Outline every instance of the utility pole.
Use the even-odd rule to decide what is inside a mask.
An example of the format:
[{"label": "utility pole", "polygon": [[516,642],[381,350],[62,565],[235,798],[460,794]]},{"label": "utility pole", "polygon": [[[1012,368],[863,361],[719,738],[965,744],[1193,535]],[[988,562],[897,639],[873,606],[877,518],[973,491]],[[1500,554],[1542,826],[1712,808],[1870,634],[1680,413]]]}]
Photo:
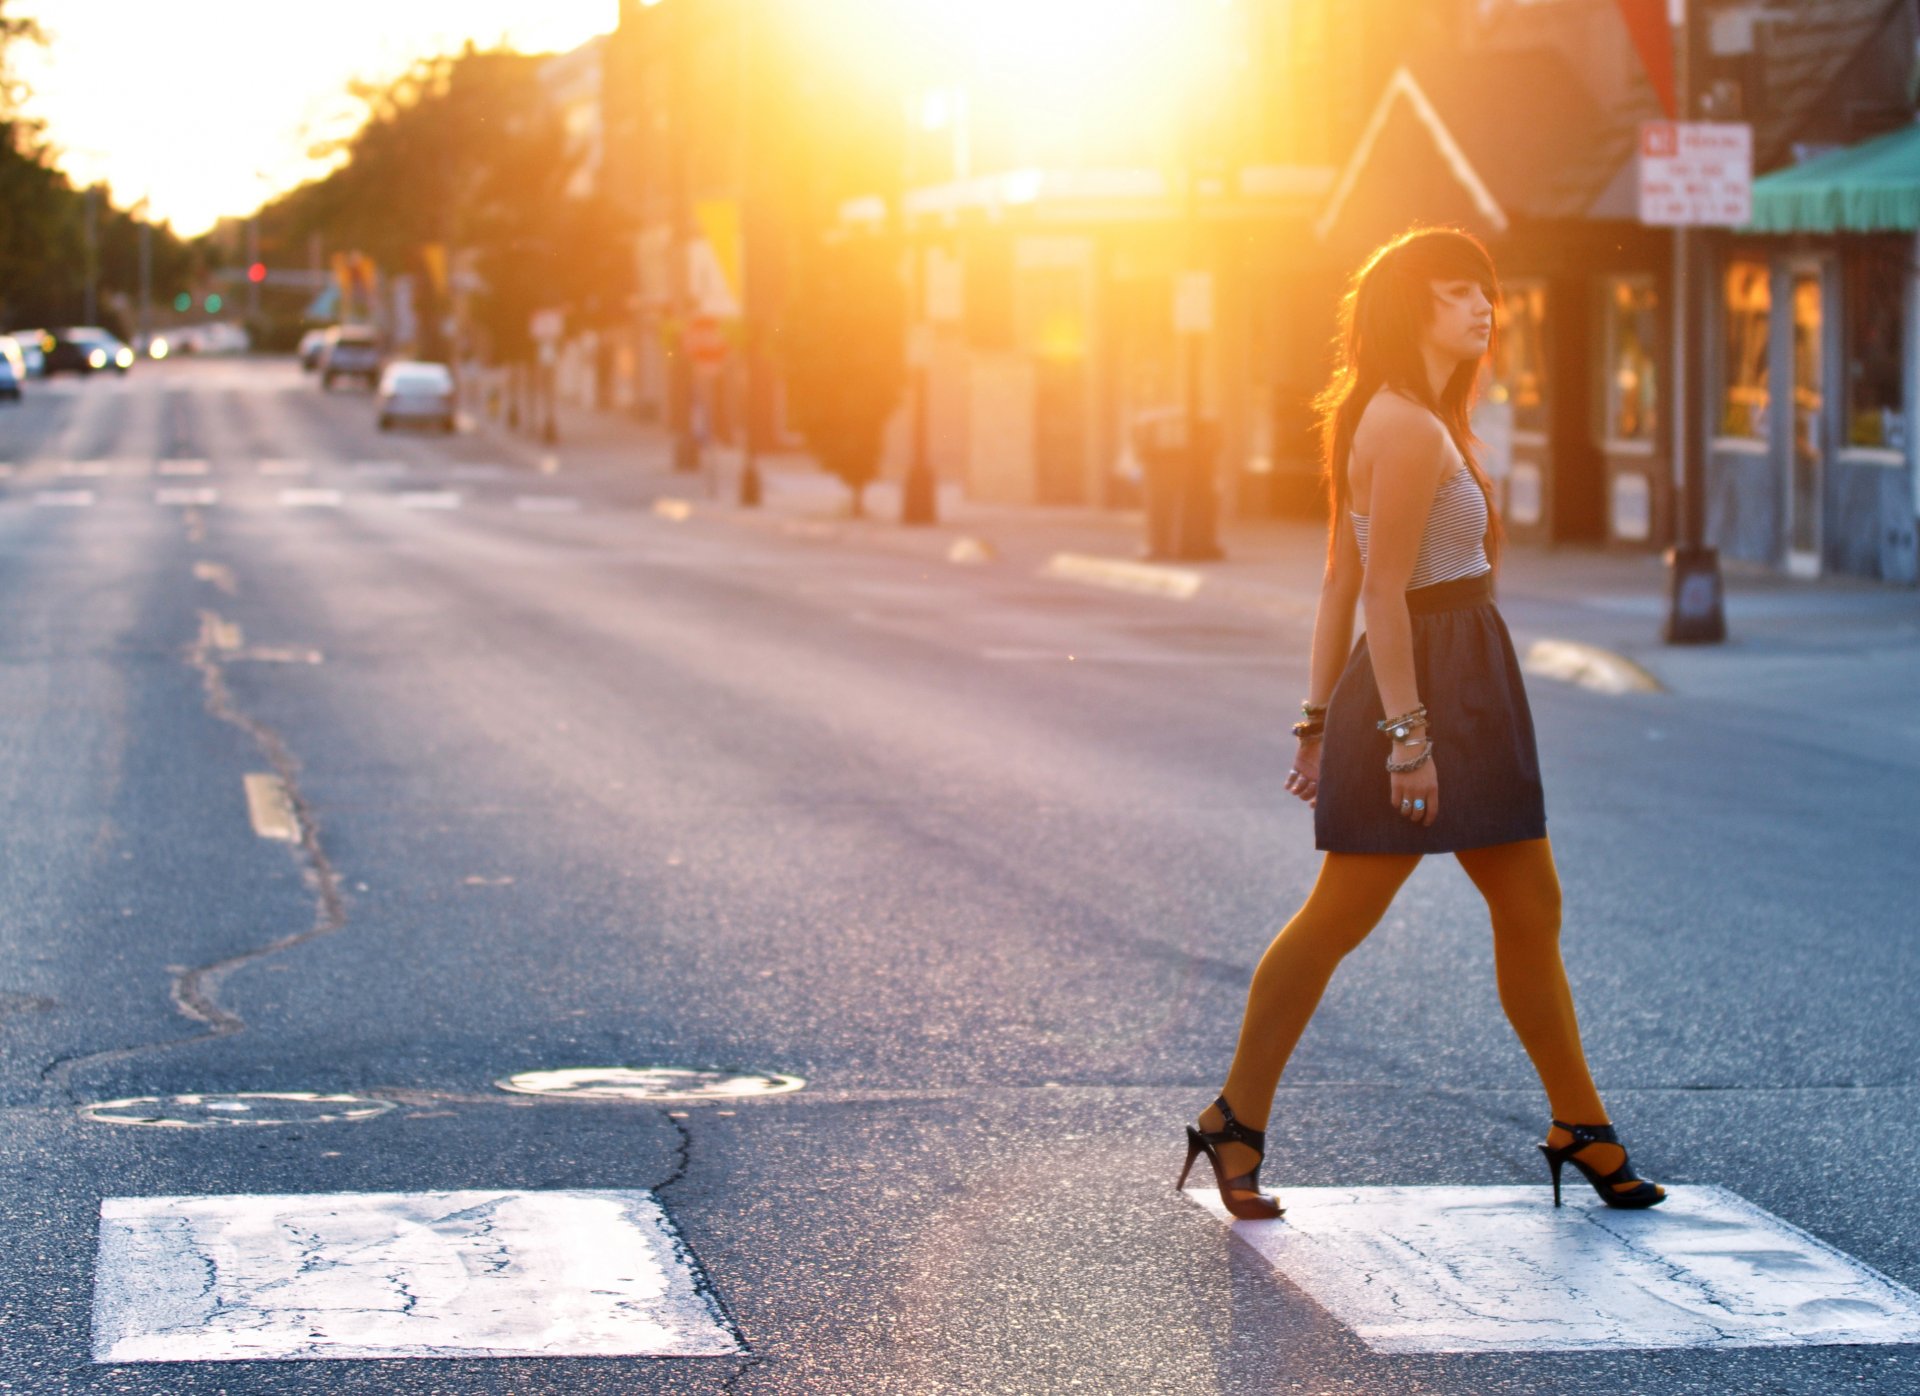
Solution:
[{"label": "utility pole", "polygon": [[98,282],[99,278],[98,209],[101,187],[96,183],[87,189],[83,198],[84,284],[82,320],[88,325],[94,325],[98,318]]},{"label": "utility pole", "polygon": [[905,201],[915,179],[920,122],[910,118],[906,124],[905,148],[899,165],[901,185],[894,211],[897,232],[908,261],[906,318],[912,406],[909,461],[902,485],[901,524],[915,526],[933,525],[938,522],[937,486],[930,459],[930,363],[933,329],[928,316],[925,251],[915,244]]},{"label": "utility pole", "polygon": [[744,406],[742,417],[743,454],[738,497],[741,507],[758,507],[762,501],[762,483],[757,463],[756,414],[758,403],[758,339],[753,296],[754,197],[752,118],[755,96],[753,88],[754,73],[750,0],[734,0],[737,17],[737,78],[739,90],[736,140],[739,247],[739,297]]},{"label": "utility pole", "polygon": [[[1701,313],[1705,276],[1700,232],[1683,222],[1673,228],[1673,369],[1672,373],[1675,491],[1677,510],[1676,544],[1667,552],[1669,599],[1663,638],[1669,643],[1715,643],[1725,641],[1724,590],[1716,550],[1705,545],[1704,410],[1704,326]],[[1694,119],[1694,40],[1691,0],[1673,0],[1675,59],[1675,108],[1681,124]]]},{"label": "utility pole", "polygon": [[147,200],[142,198],[137,210],[140,218],[138,245],[138,321],[136,335],[137,353],[149,352],[151,324],[152,260],[152,231]]}]

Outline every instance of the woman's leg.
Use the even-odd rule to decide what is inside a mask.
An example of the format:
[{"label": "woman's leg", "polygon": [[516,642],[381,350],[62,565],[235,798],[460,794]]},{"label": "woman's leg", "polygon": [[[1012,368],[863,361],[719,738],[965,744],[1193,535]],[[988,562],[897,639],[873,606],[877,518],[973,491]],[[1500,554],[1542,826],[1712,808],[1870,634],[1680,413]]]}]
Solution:
[{"label": "woman's leg", "polygon": [[[1486,899],[1492,922],[1498,989],[1503,1009],[1540,1077],[1554,1118],[1571,1123],[1600,1124],[1609,1120],[1586,1063],[1572,999],[1560,953],[1561,892],[1548,838],[1458,852],[1459,862]],[[1626,1152],[1617,1145],[1597,1143],[1580,1152],[1581,1159],[1607,1174],[1624,1162]],[[1552,1129],[1546,1142],[1562,1148],[1573,1140],[1565,1130]]]},{"label": "woman's leg", "polygon": [[[1237,1119],[1255,1130],[1264,1128],[1281,1073],[1341,959],[1364,940],[1385,913],[1402,884],[1420,862],[1420,855],[1327,853],[1308,900],[1268,946],[1254,973],[1235,1056],[1223,1092]],[[1230,1143],[1220,1149],[1222,1166],[1234,1177],[1250,1170],[1256,1161],[1250,1148]],[[1200,1117],[1203,1130],[1218,1130],[1224,1121],[1211,1105]]]}]

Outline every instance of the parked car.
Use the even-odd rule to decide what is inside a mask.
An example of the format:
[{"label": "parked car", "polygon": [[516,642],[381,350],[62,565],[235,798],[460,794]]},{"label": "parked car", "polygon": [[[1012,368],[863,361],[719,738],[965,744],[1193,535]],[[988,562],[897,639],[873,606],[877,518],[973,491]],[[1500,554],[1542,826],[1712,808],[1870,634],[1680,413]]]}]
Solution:
[{"label": "parked car", "polygon": [[299,362],[303,371],[312,372],[318,368],[322,352],[325,348],[327,331],[324,327],[311,329],[305,332],[299,342],[298,353]]},{"label": "parked car", "polygon": [[318,367],[323,390],[330,390],[336,380],[343,378],[359,378],[371,389],[379,380],[383,358],[377,332],[370,325],[340,325],[327,329]]},{"label": "parked car", "polygon": [[0,398],[19,402],[22,395],[22,385],[27,375],[24,356],[18,343],[10,336],[0,335]]},{"label": "parked car", "polygon": [[428,423],[449,434],[455,430],[455,385],[450,371],[445,364],[411,361],[401,361],[389,365],[381,376],[378,388],[378,427],[385,432],[398,423],[408,421]]},{"label": "parked car", "polygon": [[63,370],[85,374],[112,369],[123,375],[132,366],[134,355],[131,348],[103,329],[96,327],[70,327],[47,333],[40,342],[45,356],[45,373],[50,376]]}]

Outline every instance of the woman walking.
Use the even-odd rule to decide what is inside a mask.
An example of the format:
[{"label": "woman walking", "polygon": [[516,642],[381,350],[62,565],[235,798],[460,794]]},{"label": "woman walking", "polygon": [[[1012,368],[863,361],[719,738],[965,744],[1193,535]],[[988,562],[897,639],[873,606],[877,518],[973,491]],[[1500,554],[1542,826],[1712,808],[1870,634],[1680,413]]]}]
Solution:
[{"label": "woman walking", "polygon": [[[1332,505],[1329,551],[1314,628],[1310,684],[1286,789],[1314,807],[1316,845],[1325,855],[1310,897],[1265,951],[1253,978],[1239,1041],[1222,1093],[1189,1130],[1182,1187],[1197,1156],[1208,1158],[1225,1207],[1237,1218],[1274,1218],[1283,1210],[1257,1183],[1267,1117],[1282,1070],[1340,960],[1370,933],[1425,853],[1453,853],[1486,900],[1491,915],[1500,1003],[1546,1088],[1552,1119],[1543,1150],[1559,1206],[1561,1167],[1571,1161],[1609,1206],[1639,1209],[1662,1201],[1665,1190],[1634,1175],[1589,1074],[1559,951],[1560,889],[1549,843],[1532,722],[1512,642],[1492,599],[1500,536],[1487,478],[1472,455],[1468,417],[1479,368],[1492,343],[1499,285],[1488,253],[1474,237],[1451,229],[1415,229],[1376,251],[1355,276],[1342,306],[1340,366],[1320,400]],[[1366,632],[1349,656],[1356,603],[1365,607]]]}]

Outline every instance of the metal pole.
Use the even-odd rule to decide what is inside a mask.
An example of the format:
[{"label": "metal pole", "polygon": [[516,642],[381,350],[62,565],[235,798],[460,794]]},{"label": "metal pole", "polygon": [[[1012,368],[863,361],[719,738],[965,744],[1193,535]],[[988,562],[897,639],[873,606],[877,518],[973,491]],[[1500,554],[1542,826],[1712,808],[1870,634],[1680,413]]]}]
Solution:
[{"label": "metal pole", "polygon": [[99,185],[88,187],[83,199],[84,257],[83,321],[90,326],[98,319],[98,282],[99,268],[98,245],[98,215]]},{"label": "metal pole", "polygon": [[138,352],[147,352],[150,345],[152,261],[152,230],[143,199],[142,203],[138,250],[138,322],[136,336],[139,346]]},{"label": "metal pole", "polygon": [[752,27],[749,21],[749,0],[735,0],[737,19],[737,76],[739,95],[737,114],[738,210],[740,244],[739,286],[745,408],[742,413],[743,454],[738,503],[743,507],[759,507],[762,499],[762,485],[756,456],[756,428],[758,349],[752,296],[753,214],[753,155],[751,133],[753,100]]},{"label": "metal pole", "polygon": [[[1701,315],[1705,274],[1700,254],[1702,240],[1690,227],[1678,226],[1673,233],[1674,361],[1672,374],[1675,430],[1676,544],[1667,554],[1669,593],[1664,639],[1669,643],[1716,643],[1726,638],[1723,586],[1716,549],[1705,546],[1704,405],[1704,326]],[[1685,0],[1675,0],[1675,89],[1677,118],[1684,124],[1694,115],[1692,5]]]}]

